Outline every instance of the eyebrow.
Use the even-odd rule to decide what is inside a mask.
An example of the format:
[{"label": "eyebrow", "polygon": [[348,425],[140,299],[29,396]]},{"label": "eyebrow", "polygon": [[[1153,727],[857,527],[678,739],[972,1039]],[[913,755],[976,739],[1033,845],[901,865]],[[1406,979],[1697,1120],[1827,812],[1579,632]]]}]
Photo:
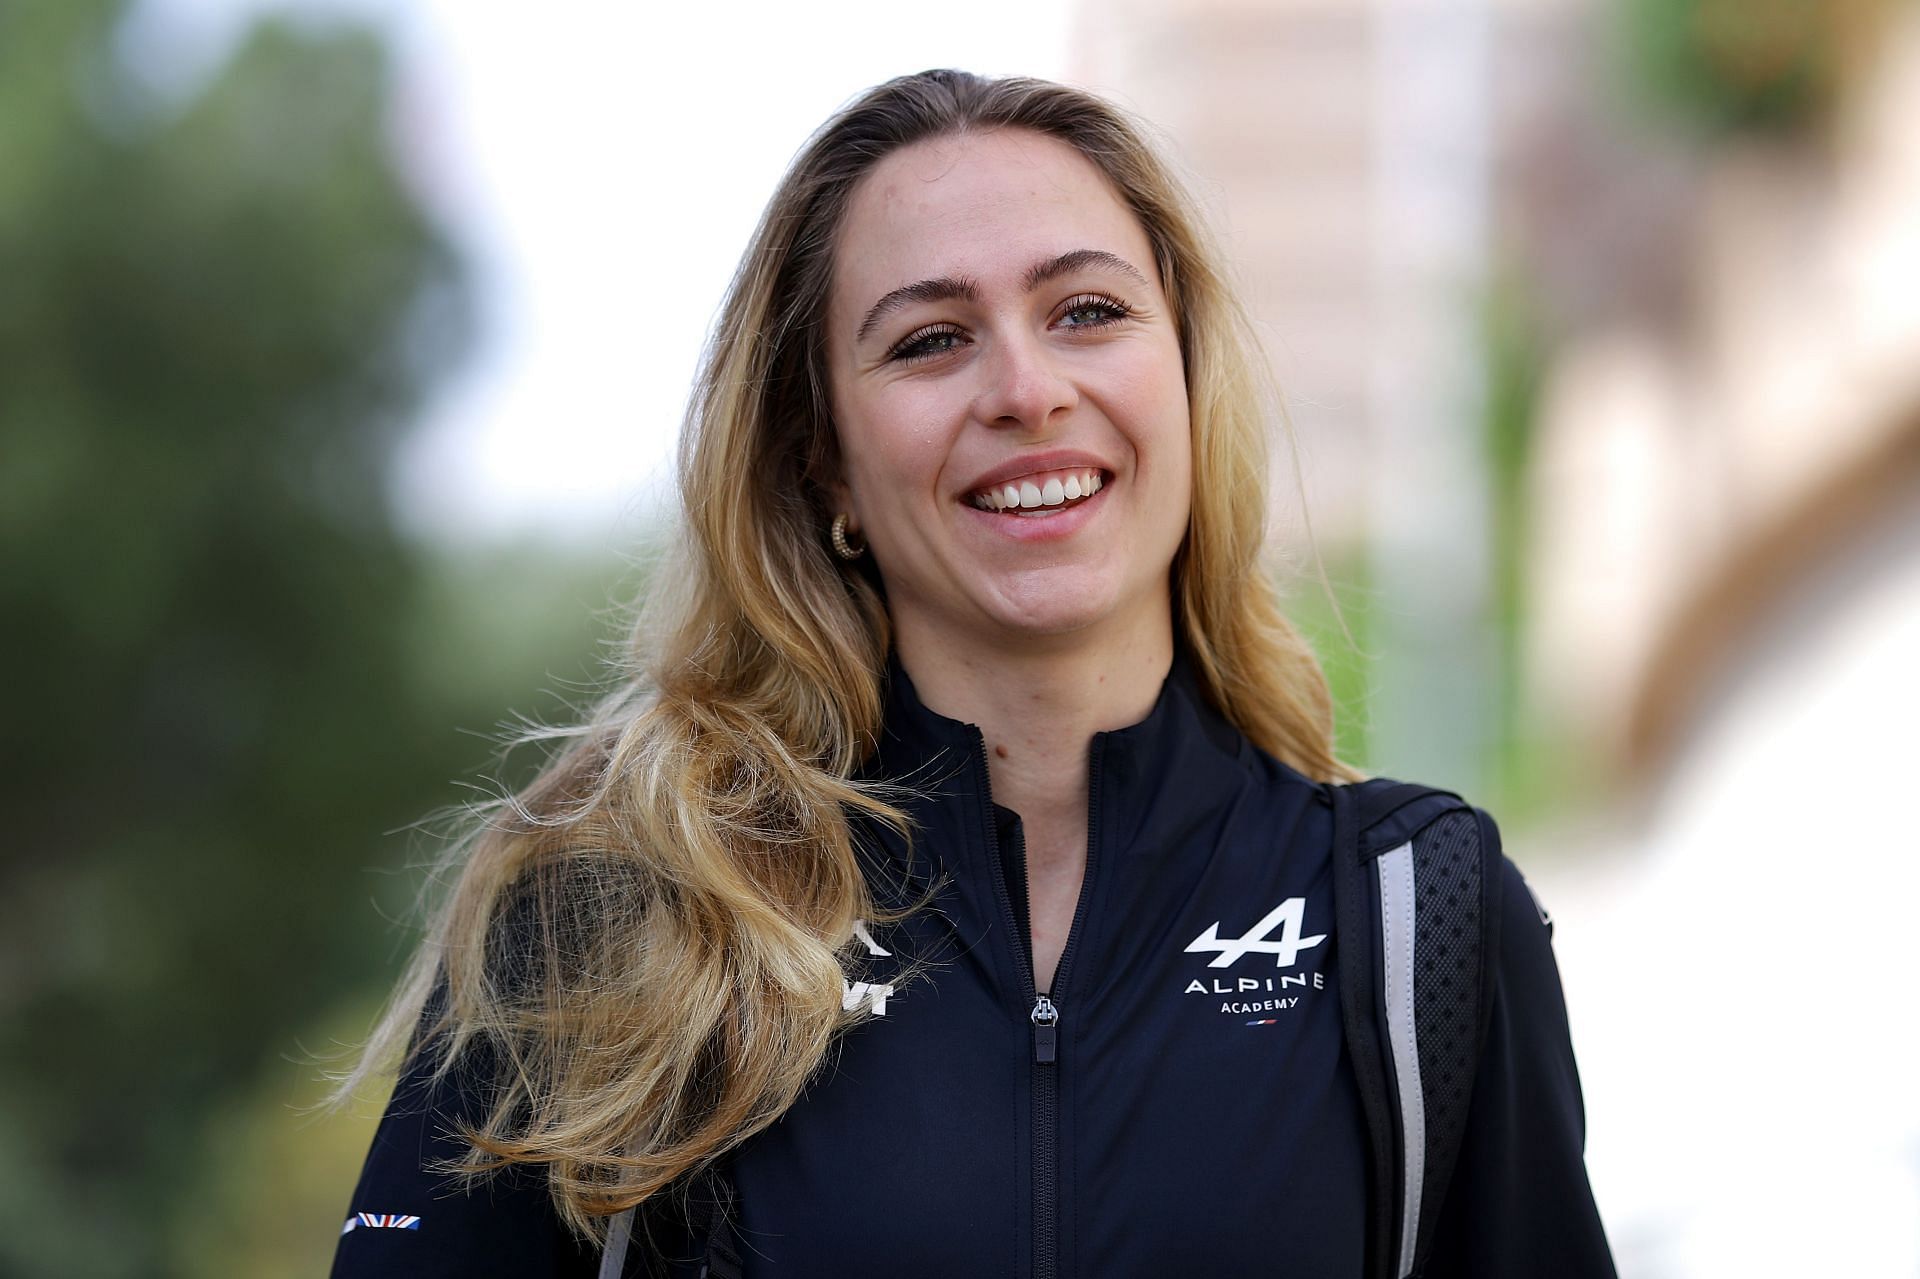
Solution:
[{"label": "eyebrow", "polygon": [[[957,299],[972,302],[978,301],[979,288],[971,278],[947,276],[918,281],[893,290],[883,296],[867,313],[856,334],[856,341],[864,340],[877,324],[890,313],[911,304]],[[1070,251],[1034,264],[1024,274],[1023,287],[1029,293],[1051,280],[1083,269],[1102,268],[1125,276],[1144,289],[1151,286],[1139,270],[1120,256],[1105,250],[1084,248]]]}]

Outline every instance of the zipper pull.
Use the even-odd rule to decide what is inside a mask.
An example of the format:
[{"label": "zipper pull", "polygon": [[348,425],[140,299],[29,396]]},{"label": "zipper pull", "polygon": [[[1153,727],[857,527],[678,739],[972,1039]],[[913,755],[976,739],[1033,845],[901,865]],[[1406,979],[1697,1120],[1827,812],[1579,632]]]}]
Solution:
[{"label": "zipper pull", "polygon": [[1041,993],[1029,1015],[1035,1029],[1034,1040],[1035,1062],[1043,1064],[1056,1062],[1057,1044],[1057,1025],[1060,1013],[1047,994]]}]

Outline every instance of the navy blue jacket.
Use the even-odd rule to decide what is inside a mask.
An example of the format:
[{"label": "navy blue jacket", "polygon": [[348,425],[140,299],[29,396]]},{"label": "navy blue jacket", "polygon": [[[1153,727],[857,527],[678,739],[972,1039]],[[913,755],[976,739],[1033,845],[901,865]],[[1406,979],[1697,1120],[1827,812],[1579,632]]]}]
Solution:
[{"label": "navy blue jacket", "polygon": [[[925,709],[896,665],[883,740],[869,771],[913,786],[914,842],[873,831],[869,871],[884,900],[902,900],[930,881],[941,885],[931,905],[891,928],[871,930],[845,996],[876,1014],[845,1037],[804,1098],[727,1161],[737,1247],[747,1276],[1077,1276],[1267,1274],[1364,1279],[1368,1154],[1354,1072],[1343,1041],[1327,789],[1257,750],[1211,706],[1181,660],[1145,721],[1092,740],[1087,872],[1071,932],[1050,992],[1032,986],[1019,817],[992,804],[980,732]],[[1581,1098],[1547,928],[1509,862],[1488,1032],[1463,1142],[1427,1277],[1605,1279],[1614,1273],[1584,1172]],[[425,1166],[462,1152],[450,1126],[477,1113],[472,1072],[433,1088],[418,1071],[404,1078],[375,1139],[336,1258],[335,1278],[492,1274],[594,1276],[599,1259],[559,1225],[538,1172],[517,1171],[469,1194],[452,1189]],[[677,1204],[644,1208],[625,1274],[693,1274],[705,1241]],[[892,980],[908,963],[930,965],[917,981]]]}]

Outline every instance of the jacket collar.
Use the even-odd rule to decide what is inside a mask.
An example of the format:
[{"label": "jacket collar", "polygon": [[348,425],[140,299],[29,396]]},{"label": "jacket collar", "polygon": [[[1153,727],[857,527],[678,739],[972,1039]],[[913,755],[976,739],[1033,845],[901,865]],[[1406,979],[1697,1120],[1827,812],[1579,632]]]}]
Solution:
[{"label": "jacket collar", "polygon": [[[1151,711],[1135,725],[1094,734],[1089,750],[1095,821],[1102,824],[1106,843],[1123,847],[1153,818],[1156,806],[1171,803],[1182,807],[1230,800],[1252,745],[1210,702],[1184,645],[1177,643],[1174,659]],[[984,788],[984,738],[978,726],[941,715],[923,703],[896,655],[889,653],[885,717],[881,741],[863,773],[905,786],[928,799],[969,797]]]}]

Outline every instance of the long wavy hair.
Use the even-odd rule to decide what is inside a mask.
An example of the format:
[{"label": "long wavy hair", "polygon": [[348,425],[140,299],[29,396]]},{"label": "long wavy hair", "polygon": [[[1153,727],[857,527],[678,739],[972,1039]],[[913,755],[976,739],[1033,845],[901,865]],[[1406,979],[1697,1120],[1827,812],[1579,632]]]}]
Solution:
[{"label": "long wavy hair", "polygon": [[765,211],[729,288],[688,413],[679,459],[685,544],[637,623],[617,688],[571,732],[542,774],[452,849],[451,886],[410,969],[340,1095],[396,1064],[447,1071],[472,1048],[489,1063],[488,1113],[469,1130],[471,1172],[517,1163],[544,1165],[559,1212],[585,1235],[775,1121],[818,1070],[837,1032],[861,1015],[842,1006],[856,920],[885,918],[855,857],[859,822],[905,823],[885,786],[859,776],[880,731],[890,624],[876,582],[829,551],[827,486],[839,467],[823,350],[836,236],[857,183],[884,155],[915,142],[974,130],[1027,129],[1065,141],[1100,169],[1145,229],[1176,318],[1191,404],[1193,491],[1189,529],[1173,570],[1178,626],[1210,699],[1257,745],[1314,780],[1348,780],[1358,775],[1334,756],[1329,689],[1313,653],[1284,619],[1261,559],[1266,530],[1267,432],[1277,412],[1259,351],[1189,196],[1134,123],[1096,96],[1051,82],[937,70],[892,80],[864,94],[824,124],[799,153]]}]

